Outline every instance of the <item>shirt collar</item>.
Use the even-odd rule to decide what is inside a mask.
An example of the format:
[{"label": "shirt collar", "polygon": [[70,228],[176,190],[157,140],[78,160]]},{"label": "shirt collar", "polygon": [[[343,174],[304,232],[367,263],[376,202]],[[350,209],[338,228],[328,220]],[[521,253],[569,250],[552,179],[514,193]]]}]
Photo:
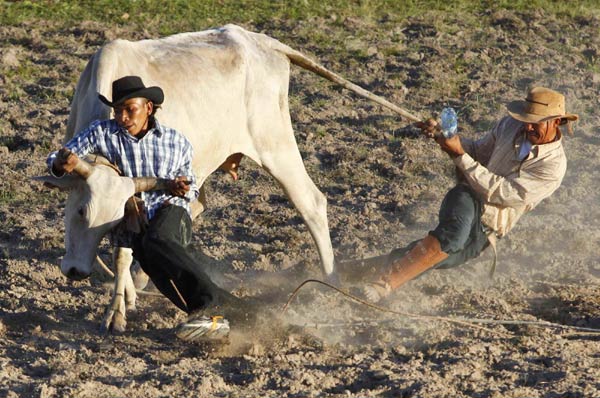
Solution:
[{"label": "shirt collar", "polygon": [[[522,141],[518,151],[519,159],[522,160],[527,159],[532,152],[536,157],[542,156],[548,153],[553,151],[562,146],[562,133],[558,129],[556,139],[552,142],[540,145],[531,144],[527,137],[525,133],[522,134]],[[529,146],[529,151],[523,148]]]},{"label": "shirt collar", "polygon": [[560,131],[557,131],[557,138],[552,142],[540,145],[532,145],[532,152],[537,156],[543,156],[549,153],[554,151],[562,146],[562,135]]},{"label": "shirt collar", "polygon": [[555,150],[556,149],[562,146],[562,134],[559,129],[557,132],[557,138],[552,142],[545,144],[541,145],[537,145],[534,147],[537,147],[538,155],[542,155]]},{"label": "shirt collar", "polygon": [[521,144],[519,148],[518,157],[520,161],[522,161],[526,159],[529,155],[531,151],[533,146],[531,142],[526,138],[521,142]]},{"label": "shirt collar", "polygon": [[153,118],[154,126],[149,132],[150,133],[151,132],[155,134],[159,137],[163,135],[164,133],[164,128],[155,117],[151,117]]}]

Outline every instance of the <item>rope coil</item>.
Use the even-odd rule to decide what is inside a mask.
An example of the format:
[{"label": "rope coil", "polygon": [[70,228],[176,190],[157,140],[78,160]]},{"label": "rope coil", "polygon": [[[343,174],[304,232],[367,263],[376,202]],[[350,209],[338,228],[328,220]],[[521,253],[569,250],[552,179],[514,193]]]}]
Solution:
[{"label": "rope coil", "polygon": [[381,312],[402,316],[418,320],[439,321],[468,327],[507,337],[514,337],[514,334],[492,330],[478,325],[481,324],[506,325],[523,325],[547,328],[551,328],[574,331],[577,334],[600,335],[600,329],[565,325],[544,321],[507,320],[497,319],[450,317],[417,314],[394,310],[376,305],[349,293],[329,283],[316,279],[307,279],[300,284],[292,293],[290,297],[282,309],[281,314],[283,316],[293,300],[304,286],[310,283],[315,283],[323,285],[335,291],[352,300]]}]

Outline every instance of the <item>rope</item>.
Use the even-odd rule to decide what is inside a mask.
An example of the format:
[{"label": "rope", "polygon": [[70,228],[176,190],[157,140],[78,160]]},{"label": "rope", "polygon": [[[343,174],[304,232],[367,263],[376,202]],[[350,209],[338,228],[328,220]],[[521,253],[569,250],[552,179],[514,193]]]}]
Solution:
[{"label": "rope", "polygon": [[186,309],[188,309],[189,308],[185,300],[177,287],[172,279],[169,279],[169,281],[171,285],[176,293],[178,297],[183,304]]},{"label": "rope", "polygon": [[415,314],[393,310],[373,304],[340,289],[326,282],[315,279],[308,279],[301,283],[294,291],[282,309],[282,315],[284,315],[291,302],[299,292],[302,287],[309,283],[318,283],[326,286],[342,294],[342,295],[360,303],[366,306],[377,310],[381,312],[404,316],[420,320],[434,320],[458,324],[464,326],[500,335],[504,337],[512,337],[512,334],[496,331],[464,321],[445,317]]},{"label": "rope", "polygon": [[564,325],[545,321],[506,320],[474,318],[454,318],[438,316],[416,314],[407,312],[393,310],[373,304],[347,292],[333,285],[323,281],[315,279],[308,279],[301,283],[294,291],[282,309],[281,315],[283,316],[291,303],[303,286],[309,283],[316,283],[321,284],[334,290],[346,297],[359,303],[384,313],[388,313],[420,320],[432,320],[445,322],[473,328],[500,335],[506,337],[514,337],[509,333],[500,332],[476,325],[480,324],[509,325],[522,325],[569,330],[579,332],[576,334],[581,334],[600,335],[600,329]]}]

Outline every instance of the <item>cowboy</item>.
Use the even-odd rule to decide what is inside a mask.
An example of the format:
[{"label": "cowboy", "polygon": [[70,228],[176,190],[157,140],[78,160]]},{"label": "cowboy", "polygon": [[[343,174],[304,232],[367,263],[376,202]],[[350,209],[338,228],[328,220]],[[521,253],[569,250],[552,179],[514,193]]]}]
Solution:
[{"label": "cowboy", "polygon": [[[79,158],[91,153],[100,154],[118,167],[126,177],[155,177],[169,180],[167,190],[143,192],[141,196],[146,210],[148,225],[142,232],[134,236],[130,242],[135,257],[158,289],[178,307],[190,315],[189,319],[178,328],[178,336],[187,339],[202,338],[206,333],[221,336],[229,331],[229,324],[221,315],[212,314],[208,323],[203,313],[211,311],[218,313],[226,307],[239,309],[241,304],[239,299],[215,285],[204,271],[204,266],[189,252],[191,237],[191,217],[190,202],[198,198],[199,192],[192,166],[193,149],[189,141],[179,132],[160,124],[155,115],[164,100],[164,93],[160,87],[146,87],[139,76],[126,76],[112,82],[113,101],[99,94],[99,99],[114,110],[114,119],[94,122],[71,139],[65,146],[73,153],[65,160],[54,152],[47,158],[52,175],[59,177],[72,171]],[[236,158],[235,169],[239,162]]]},{"label": "cowboy", "polygon": [[[440,269],[456,267],[477,256],[489,245],[495,248],[495,239],[503,237],[512,229],[521,216],[530,211],[559,187],[566,171],[566,158],[563,148],[561,126],[578,119],[577,115],[565,112],[565,99],[562,94],[544,87],[535,87],[528,91],[525,100],[508,103],[508,115],[501,119],[486,135],[475,141],[456,135],[449,139],[439,133],[439,125],[432,119],[417,125],[426,136],[433,138],[450,157],[457,168],[461,181],[447,193],[441,205],[438,226],[421,240],[414,242],[406,248],[393,250],[389,255],[383,256],[385,271],[362,288],[365,297],[372,302],[377,302],[405,283],[430,269]],[[372,259],[374,263],[380,262],[380,258]]]}]

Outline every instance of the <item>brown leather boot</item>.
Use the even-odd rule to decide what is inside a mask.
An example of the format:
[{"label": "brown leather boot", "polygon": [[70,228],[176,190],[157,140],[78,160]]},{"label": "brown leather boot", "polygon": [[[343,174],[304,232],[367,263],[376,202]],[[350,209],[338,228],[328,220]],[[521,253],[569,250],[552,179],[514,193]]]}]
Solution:
[{"label": "brown leather boot", "polygon": [[363,288],[363,292],[366,298],[372,302],[377,302],[405,283],[414,278],[448,257],[448,254],[442,251],[439,241],[433,235],[429,235],[420,241],[407,253],[402,257],[390,265],[388,270],[377,280],[369,283]]}]

